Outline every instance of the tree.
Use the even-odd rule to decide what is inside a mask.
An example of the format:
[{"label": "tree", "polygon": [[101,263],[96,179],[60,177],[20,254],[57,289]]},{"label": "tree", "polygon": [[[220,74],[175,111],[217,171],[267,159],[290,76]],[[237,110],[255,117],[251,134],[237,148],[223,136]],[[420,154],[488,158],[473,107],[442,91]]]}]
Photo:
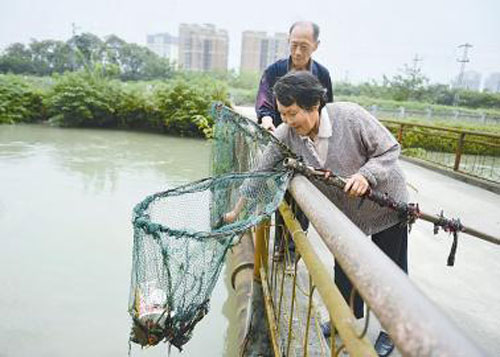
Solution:
[{"label": "tree", "polygon": [[11,72],[15,74],[25,73],[28,74],[34,74],[34,69],[32,61],[32,55],[30,49],[21,43],[14,43],[6,48],[4,52],[3,56],[0,57],[0,72],[5,73]]},{"label": "tree", "polygon": [[32,40],[30,47],[35,74],[42,76],[49,75],[55,72],[60,73],[71,69],[70,64],[71,49],[68,44],[61,41],[48,40],[40,41]]},{"label": "tree", "polygon": [[391,89],[393,99],[398,101],[417,100],[421,99],[425,92],[425,86],[428,82],[428,78],[423,74],[420,68],[414,67],[410,67],[409,65],[405,64],[403,69],[399,69],[401,73],[396,75],[391,80],[384,76],[384,82],[388,83]]},{"label": "tree", "polygon": [[73,68],[91,68],[94,64],[102,62],[102,58],[104,49],[103,42],[100,38],[93,34],[89,33],[82,33],[82,34],[73,36],[68,42],[68,44],[73,50],[75,55],[72,60],[73,62],[72,64]]}]

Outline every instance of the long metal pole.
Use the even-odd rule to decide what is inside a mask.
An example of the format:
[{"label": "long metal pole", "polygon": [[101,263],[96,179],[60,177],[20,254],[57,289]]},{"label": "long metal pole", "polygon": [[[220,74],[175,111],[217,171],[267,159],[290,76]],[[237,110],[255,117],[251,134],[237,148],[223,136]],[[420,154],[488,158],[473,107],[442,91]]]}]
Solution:
[{"label": "long metal pole", "polygon": [[[455,229],[459,232],[463,232],[475,237],[489,242],[495,244],[500,245],[500,238],[495,237],[488,234],[469,227],[465,226],[455,219],[448,219],[442,216],[434,215],[418,210],[414,212],[416,214],[415,218],[419,218],[432,223],[438,226],[444,227],[445,230],[450,229]],[[324,171],[320,171],[306,165],[294,159],[289,158],[285,160],[285,166],[289,167],[309,177],[315,177],[322,180],[326,183],[341,189],[343,189],[345,185],[345,180],[338,176],[332,175],[324,180],[325,173]],[[408,212],[410,208],[408,204],[396,202],[389,197],[377,191],[369,190],[364,197],[382,205],[386,200],[388,204],[386,207],[397,210],[403,208]]]},{"label": "long metal pole", "polygon": [[296,176],[291,182],[290,191],[300,206],[335,257],[336,261],[343,269],[364,300],[368,304],[383,326],[390,334],[399,350],[406,356],[486,356],[483,352],[450,321],[448,317],[426,298],[424,294],[413,285],[406,275],[356,226],[313,185],[304,176]]}]

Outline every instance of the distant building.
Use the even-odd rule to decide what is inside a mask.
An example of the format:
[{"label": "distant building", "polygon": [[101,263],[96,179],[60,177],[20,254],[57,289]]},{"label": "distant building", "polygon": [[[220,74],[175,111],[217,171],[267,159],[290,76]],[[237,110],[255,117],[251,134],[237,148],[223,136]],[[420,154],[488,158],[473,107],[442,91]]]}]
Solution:
[{"label": "distant building", "polygon": [[228,66],[228,50],[229,38],[226,30],[216,29],[215,25],[207,24],[202,25],[192,24],[181,24],[179,28],[179,66],[187,70],[196,71],[202,71],[227,70]]},{"label": "distant building", "polygon": [[500,74],[499,72],[495,72],[490,74],[485,81],[484,86],[484,90],[489,92],[496,93],[500,93]]},{"label": "distant building", "polygon": [[480,73],[475,71],[466,71],[463,75],[462,80],[458,76],[456,79],[453,86],[454,88],[458,88],[476,91],[480,91],[481,81],[482,77]]},{"label": "distant building", "polygon": [[254,71],[261,72],[269,65],[279,59],[288,56],[288,35],[285,33],[277,33],[272,37],[267,35],[266,32],[248,31],[244,31],[242,34],[242,43],[241,56],[240,71]]},{"label": "distant building", "polygon": [[179,57],[179,39],[173,36],[168,33],[159,33],[157,34],[147,35],[147,47],[155,53],[161,57],[168,58],[172,62],[178,63]]}]

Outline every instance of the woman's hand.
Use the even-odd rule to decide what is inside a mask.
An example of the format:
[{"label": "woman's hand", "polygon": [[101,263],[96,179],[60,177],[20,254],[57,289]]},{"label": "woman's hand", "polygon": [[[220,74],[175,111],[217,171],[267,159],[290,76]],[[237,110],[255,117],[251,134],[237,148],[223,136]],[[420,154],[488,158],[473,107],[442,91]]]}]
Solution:
[{"label": "woman's hand", "polygon": [[244,207],[246,202],[246,200],[244,197],[240,197],[232,211],[230,211],[224,214],[222,218],[225,223],[233,223],[237,218],[240,213]]},{"label": "woman's hand", "polygon": [[236,219],[238,214],[233,210],[233,211],[228,212],[224,214],[223,219],[223,220],[226,224],[233,223]]},{"label": "woman's hand", "polygon": [[344,188],[344,191],[348,193],[350,196],[359,197],[364,195],[367,191],[369,187],[369,183],[368,182],[364,176],[358,173],[349,177]]}]

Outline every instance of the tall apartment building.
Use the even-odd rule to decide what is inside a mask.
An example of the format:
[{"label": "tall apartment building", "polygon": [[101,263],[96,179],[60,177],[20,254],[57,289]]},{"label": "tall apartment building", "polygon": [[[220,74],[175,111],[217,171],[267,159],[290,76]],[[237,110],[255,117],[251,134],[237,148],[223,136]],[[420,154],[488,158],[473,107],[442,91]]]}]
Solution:
[{"label": "tall apartment building", "polygon": [[168,33],[159,33],[157,34],[147,35],[147,47],[161,57],[168,58],[172,62],[178,62],[179,58],[179,39],[173,36]]},{"label": "tall apartment building", "polygon": [[240,71],[254,71],[261,72],[269,65],[279,59],[288,56],[288,35],[285,33],[275,33],[274,36],[268,36],[266,32],[250,31],[244,31],[242,34],[242,45],[241,56]]},{"label": "tall apartment building", "polygon": [[194,24],[181,24],[179,28],[179,66],[187,70],[200,71],[228,70],[228,48],[229,38],[226,30],[218,29],[213,25],[209,24],[200,25]]},{"label": "tall apartment building", "polygon": [[500,73],[498,72],[494,72],[496,73],[491,73],[487,78],[484,83],[484,90],[493,93],[500,93]]}]

